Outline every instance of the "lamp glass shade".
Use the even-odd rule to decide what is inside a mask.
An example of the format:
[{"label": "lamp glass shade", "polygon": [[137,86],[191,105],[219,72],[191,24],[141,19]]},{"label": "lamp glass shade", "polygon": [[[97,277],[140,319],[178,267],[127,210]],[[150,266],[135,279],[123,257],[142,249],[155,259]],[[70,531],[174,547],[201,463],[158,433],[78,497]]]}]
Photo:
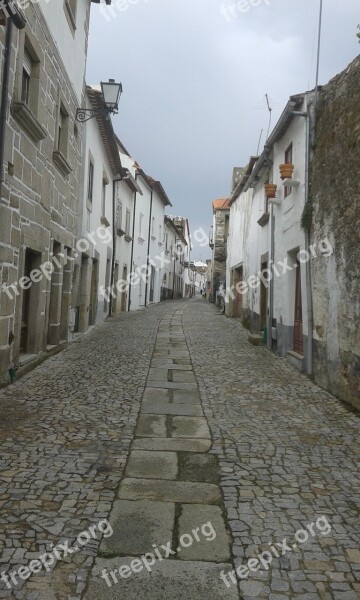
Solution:
[{"label": "lamp glass shade", "polygon": [[110,80],[107,82],[101,82],[101,87],[105,104],[107,108],[111,111],[117,109],[120,95],[122,91],[122,83],[116,83],[115,80]]}]

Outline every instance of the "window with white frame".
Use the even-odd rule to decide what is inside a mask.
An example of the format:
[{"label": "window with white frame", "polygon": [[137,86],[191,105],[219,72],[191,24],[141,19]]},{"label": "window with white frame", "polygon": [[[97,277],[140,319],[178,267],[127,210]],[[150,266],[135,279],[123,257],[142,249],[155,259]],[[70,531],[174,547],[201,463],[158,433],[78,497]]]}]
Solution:
[{"label": "window with white frame", "polygon": [[74,31],[76,28],[76,20],[77,4],[77,0],[64,0],[64,9],[70,26]]},{"label": "window with white frame", "polygon": [[89,158],[88,174],[88,178],[87,197],[87,205],[90,211],[91,209],[92,211],[93,194],[94,172],[94,165],[93,161]]},{"label": "window with white frame", "polygon": [[139,237],[143,237],[143,217],[144,217],[143,213],[139,213]]},{"label": "window with white frame", "polygon": [[126,209],[125,226],[125,236],[129,238],[130,238],[130,230],[131,218],[131,214],[129,209]]}]

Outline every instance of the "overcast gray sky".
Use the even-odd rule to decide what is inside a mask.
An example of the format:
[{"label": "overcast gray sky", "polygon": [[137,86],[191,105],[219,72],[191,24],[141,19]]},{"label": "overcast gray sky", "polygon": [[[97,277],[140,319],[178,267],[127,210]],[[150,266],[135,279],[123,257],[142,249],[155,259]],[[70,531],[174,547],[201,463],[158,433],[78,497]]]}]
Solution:
[{"label": "overcast gray sky", "polygon": [[[148,174],[161,181],[173,204],[172,214],[188,216],[192,230],[202,226],[207,232],[211,222],[211,200],[229,193],[233,166],[245,166],[250,155],[256,152],[261,129],[267,130],[268,116],[265,100],[266,92],[271,99],[275,124],[289,96],[314,87],[319,0],[249,0],[249,9],[245,12],[247,0],[124,0],[112,0],[112,7],[92,4],[92,12],[87,73],[87,83],[94,84],[112,77],[122,82],[124,90],[118,115],[112,119],[115,130],[129,151]],[[356,36],[360,15],[360,0],[324,0],[320,83],[325,83],[344,68],[360,51]],[[210,256],[209,248],[194,251],[194,259]]]}]

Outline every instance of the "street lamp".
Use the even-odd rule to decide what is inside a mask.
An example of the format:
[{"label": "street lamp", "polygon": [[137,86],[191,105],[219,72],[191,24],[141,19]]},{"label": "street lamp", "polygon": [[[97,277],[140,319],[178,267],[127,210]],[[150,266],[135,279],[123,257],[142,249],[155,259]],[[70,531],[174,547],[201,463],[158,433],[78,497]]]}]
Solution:
[{"label": "street lamp", "polygon": [[88,108],[77,108],[75,119],[80,122],[85,122],[96,116],[101,116],[108,118],[110,114],[117,114],[119,101],[122,91],[123,91],[121,83],[116,83],[114,79],[109,79],[109,82],[101,82],[101,86],[103,106],[96,108],[86,109]]}]

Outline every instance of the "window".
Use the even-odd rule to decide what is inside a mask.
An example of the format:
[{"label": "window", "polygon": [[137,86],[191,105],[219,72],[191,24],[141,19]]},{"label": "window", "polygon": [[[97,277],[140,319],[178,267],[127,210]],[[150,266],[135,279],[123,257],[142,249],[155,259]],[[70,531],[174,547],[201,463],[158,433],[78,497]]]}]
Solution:
[{"label": "window", "polygon": [[101,214],[104,218],[106,211],[106,187],[107,183],[106,180],[103,179],[102,186],[102,195],[101,210]]},{"label": "window", "polygon": [[130,237],[130,218],[131,220],[130,210],[128,209],[126,209],[126,215],[125,228],[125,232],[126,236]]},{"label": "window", "polygon": [[69,24],[74,31],[76,28],[76,16],[77,4],[77,0],[64,0],[64,3],[65,13],[67,17]]},{"label": "window", "polygon": [[58,125],[57,149],[57,150],[62,153],[65,158],[67,154],[68,130],[68,116],[64,109],[62,105],[61,105],[59,110]]},{"label": "window", "polygon": [[154,238],[155,234],[155,217],[152,217],[151,232],[152,237]]},{"label": "window", "polygon": [[88,186],[87,197],[88,205],[91,209],[92,205],[93,195],[93,190],[94,170],[94,166],[92,160],[89,161],[88,178]]},{"label": "window", "polygon": [[144,216],[141,212],[139,215],[139,237],[142,237],[143,219],[143,215]]},{"label": "window", "polygon": [[165,247],[167,251],[168,249],[168,235],[166,232],[165,241]]},{"label": "window", "polygon": [[36,40],[32,38],[32,43],[25,31],[20,33],[22,42],[20,46],[15,82],[15,91],[11,105],[11,112],[18,122],[26,131],[35,142],[38,142],[47,136],[47,132],[38,119],[41,70],[41,64],[38,57],[42,54],[41,48]]},{"label": "window", "polygon": [[24,52],[22,76],[21,97],[21,101],[28,105],[30,100],[30,82],[33,62],[31,57],[29,53],[25,47]]},{"label": "window", "polygon": [[120,202],[118,202],[117,213],[117,230],[120,231],[122,230],[122,211],[123,213],[122,207],[122,203]]},{"label": "window", "polygon": [[225,242],[229,234],[229,215],[225,215],[224,232],[224,234]]},{"label": "window", "polygon": [[54,161],[61,172],[65,175],[69,174],[71,172],[72,168],[67,159],[69,135],[69,115],[63,103],[59,98],[55,140],[53,156]]},{"label": "window", "polygon": [[159,245],[162,241],[162,227],[163,226],[159,225]]},{"label": "window", "polygon": [[[292,163],[293,159],[293,144],[291,143],[288,147],[285,152],[285,163]],[[286,198],[291,192],[291,187],[289,187],[285,186],[284,191],[284,197]]]}]

